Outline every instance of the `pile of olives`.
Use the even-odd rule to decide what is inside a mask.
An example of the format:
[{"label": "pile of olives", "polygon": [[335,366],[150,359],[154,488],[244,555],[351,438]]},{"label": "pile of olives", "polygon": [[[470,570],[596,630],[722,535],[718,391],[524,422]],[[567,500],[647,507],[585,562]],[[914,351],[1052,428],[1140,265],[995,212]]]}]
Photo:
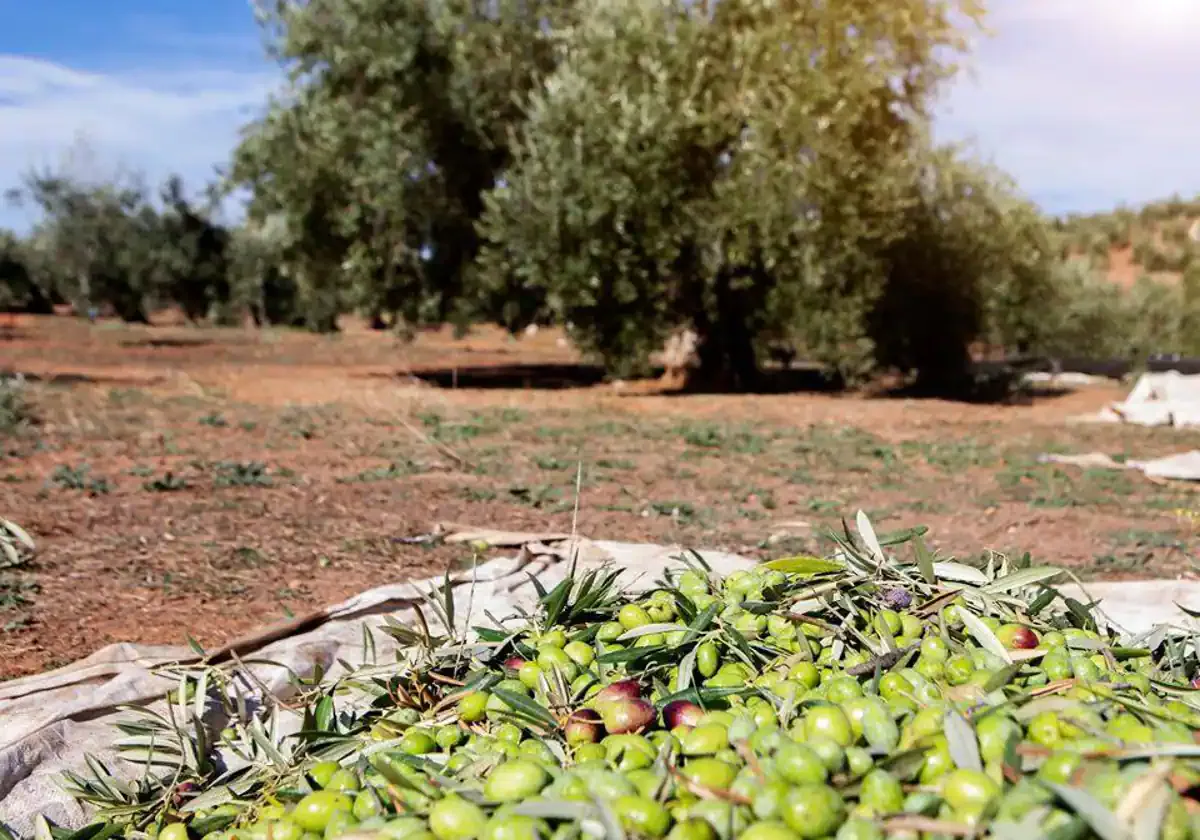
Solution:
[{"label": "pile of olives", "polygon": [[[1019,586],[994,600],[955,584],[913,586],[856,575],[792,575],[769,564],[721,578],[700,567],[682,567],[649,593],[581,602],[573,581],[543,597],[549,616],[518,631],[490,632],[464,656],[429,656],[376,683],[378,698],[368,711],[330,716],[286,771],[264,772],[252,787],[215,806],[197,801],[207,780],[178,781],[138,813],[112,816],[134,834],[176,840],[331,840],[352,835],[394,840],[574,840],[578,839],[771,840],[974,837],[1069,838],[1200,838],[1200,710],[1187,668],[1165,645],[1133,649],[1098,631],[1082,609],[1067,610],[1040,585],[1019,600]],[[321,700],[339,702],[332,687]]]}]

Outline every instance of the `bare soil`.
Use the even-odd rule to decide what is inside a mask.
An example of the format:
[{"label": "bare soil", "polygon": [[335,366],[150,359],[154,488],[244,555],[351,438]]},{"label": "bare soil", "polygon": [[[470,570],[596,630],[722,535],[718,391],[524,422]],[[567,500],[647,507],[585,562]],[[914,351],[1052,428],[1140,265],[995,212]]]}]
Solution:
[{"label": "bare soil", "polygon": [[1122,396],[1116,385],[1041,397],[1021,406],[991,406],[806,392],[750,396],[655,393],[655,383],[607,384],[551,330],[517,340],[487,329],[457,340],[449,331],[423,334],[413,345],[359,327],[329,338],[291,331],[124,325],[27,316],[13,321],[0,339],[0,369],[28,375],[35,425],[0,436],[0,515],[24,525],[40,544],[32,566],[0,572],[0,679],[60,666],[113,641],[179,644],[190,634],[205,646],[386,582],[429,575],[471,559],[464,547],[422,547],[401,542],[441,521],[556,531],[571,527],[577,470],[583,467],[578,526],[583,535],[733,549],[759,557],[824,549],[822,533],[863,508],[883,532],[923,524],[941,553],[973,559],[987,548],[1063,564],[1088,577],[1192,576],[1197,564],[1196,493],[1192,486],[1156,483],[1133,473],[1074,469],[1037,463],[1038,453],[1088,451],[1145,458],[1200,446],[1200,434],[1067,423]]}]

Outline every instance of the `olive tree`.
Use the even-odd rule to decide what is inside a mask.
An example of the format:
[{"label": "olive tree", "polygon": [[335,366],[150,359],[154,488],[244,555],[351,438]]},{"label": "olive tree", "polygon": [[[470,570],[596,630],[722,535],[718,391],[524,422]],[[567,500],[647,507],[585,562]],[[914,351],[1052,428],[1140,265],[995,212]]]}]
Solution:
[{"label": "olive tree", "polygon": [[524,99],[555,62],[554,34],[574,6],[566,0],[318,0],[300,4],[282,0],[260,10],[273,53],[288,72],[289,86],[246,131],[229,174],[230,184],[252,189],[251,216],[260,220],[272,215],[284,220],[283,272],[296,283],[311,326],[333,330],[338,313],[353,306],[409,324],[443,320],[456,314],[466,273],[478,250],[477,221],[483,210],[483,196],[509,161],[510,135],[524,115]]},{"label": "olive tree", "polygon": [[918,203],[911,186],[921,175],[929,107],[965,42],[956,15],[977,19],[974,4],[941,2],[803,4],[757,0],[616,0],[595,5],[563,34],[562,60],[534,95],[506,176],[487,197],[488,208],[481,225],[487,242],[475,281],[512,329],[548,314],[574,323],[576,340],[616,371],[637,369],[672,330],[687,325],[700,335],[699,355],[704,374],[742,388],[754,383],[765,338],[802,335],[814,355],[850,371],[870,365],[873,347],[868,316],[886,281],[887,249],[905,233],[905,214]]}]

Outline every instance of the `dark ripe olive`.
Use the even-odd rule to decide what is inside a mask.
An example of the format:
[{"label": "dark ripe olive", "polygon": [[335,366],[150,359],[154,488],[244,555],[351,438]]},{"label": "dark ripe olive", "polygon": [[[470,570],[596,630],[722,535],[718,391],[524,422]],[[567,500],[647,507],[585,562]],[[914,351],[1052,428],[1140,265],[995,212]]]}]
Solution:
[{"label": "dark ripe olive", "polygon": [[604,704],[620,700],[640,699],[642,690],[640,685],[635,679],[623,679],[603,687],[593,698],[593,704],[598,708]]},{"label": "dark ripe olive", "polygon": [[605,703],[599,710],[606,730],[611,734],[623,734],[640,732],[653,724],[657,716],[653,704],[641,699],[624,699]]},{"label": "dark ripe olive", "polygon": [[592,709],[582,708],[576,710],[570,714],[564,728],[564,735],[568,744],[574,745],[598,742],[603,735],[603,726],[600,714]]},{"label": "dark ripe olive", "polygon": [[1029,627],[1019,624],[1007,624],[1000,627],[996,632],[996,636],[1006,648],[1015,649],[1033,649],[1038,647],[1039,641],[1037,634]]},{"label": "dark ripe olive", "polygon": [[704,714],[704,710],[697,704],[684,700],[676,700],[665,705],[662,711],[664,725],[669,729],[674,729],[681,726],[688,727],[694,727],[698,725],[700,720]]}]

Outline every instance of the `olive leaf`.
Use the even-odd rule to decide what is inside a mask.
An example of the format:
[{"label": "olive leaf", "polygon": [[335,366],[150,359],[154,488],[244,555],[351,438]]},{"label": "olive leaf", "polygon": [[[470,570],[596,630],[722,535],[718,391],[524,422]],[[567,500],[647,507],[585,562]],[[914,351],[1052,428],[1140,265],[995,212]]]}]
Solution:
[{"label": "olive leaf", "polygon": [[958,768],[982,772],[984,768],[975,731],[967,720],[957,710],[949,709],[944,718],[944,731],[950,755]]},{"label": "olive leaf", "polygon": [[1118,819],[1116,815],[1085,790],[1051,782],[1043,782],[1047,787],[1068,807],[1084,820],[1102,840],[1134,840],[1128,828]]},{"label": "olive leaf", "polygon": [[960,609],[958,613],[965,626],[981,647],[999,657],[1008,664],[1012,664],[1012,659],[1008,651],[988,626],[967,609]]}]

